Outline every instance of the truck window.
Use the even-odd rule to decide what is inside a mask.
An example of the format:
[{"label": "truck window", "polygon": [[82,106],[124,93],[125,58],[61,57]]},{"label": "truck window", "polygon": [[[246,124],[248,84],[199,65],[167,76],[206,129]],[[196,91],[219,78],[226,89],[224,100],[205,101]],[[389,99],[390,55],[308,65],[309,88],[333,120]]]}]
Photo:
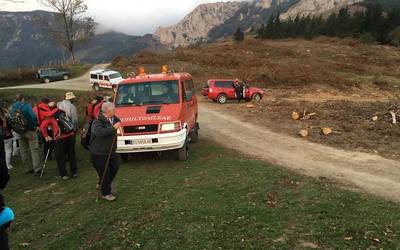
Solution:
[{"label": "truck window", "polygon": [[104,80],[109,81],[109,76],[104,76]]},{"label": "truck window", "polygon": [[179,103],[179,86],[178,81],[174,80],[165,81],[149,82],[139,83],[125,84],[119,87],[116,98],[116,106],[138,106],[156,104],[172,104]]},{"label": "truck window", "polygon": [[99,75],[99,79],[101,80],[105,79],[103,77],[103,75]]},{"label": "truck window", "polygon": [[185,100],[190,101],[192,98],[188,99],[187,96],[189,96],[185,93],[189,93],[191,98],[192,96],[193,98],[194,93],[194,87],[193,80],[185,80],[184,82],[183,80],[184,86]]},{"label": "truck window", "polygon": [[92,74],[90,75],[91,79],[98,79],[98,76],[96,74]]}]

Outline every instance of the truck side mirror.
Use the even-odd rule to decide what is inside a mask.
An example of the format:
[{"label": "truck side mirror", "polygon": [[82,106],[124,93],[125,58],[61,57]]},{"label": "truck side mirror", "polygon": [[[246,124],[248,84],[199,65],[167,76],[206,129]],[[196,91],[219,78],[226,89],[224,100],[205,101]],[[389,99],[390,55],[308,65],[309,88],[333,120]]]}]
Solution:
[{"label": "truck side mirror", "polygon": [[193,92],[191,91],[187,91],[185,92],[186,96],[186,101],[191,101],[193,98]]}]

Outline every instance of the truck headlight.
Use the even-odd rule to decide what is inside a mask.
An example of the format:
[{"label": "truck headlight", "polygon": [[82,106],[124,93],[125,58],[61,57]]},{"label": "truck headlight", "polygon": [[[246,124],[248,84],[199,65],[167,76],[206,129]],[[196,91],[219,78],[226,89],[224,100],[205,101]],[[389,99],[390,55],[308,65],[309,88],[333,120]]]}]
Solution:
[{"label": "truck headlight", "polygon": [[181,122],[179,121],[177,121],[175,122],[161,123],[159,129],[160,133],[172,132],[176,132],[181,130]]}]

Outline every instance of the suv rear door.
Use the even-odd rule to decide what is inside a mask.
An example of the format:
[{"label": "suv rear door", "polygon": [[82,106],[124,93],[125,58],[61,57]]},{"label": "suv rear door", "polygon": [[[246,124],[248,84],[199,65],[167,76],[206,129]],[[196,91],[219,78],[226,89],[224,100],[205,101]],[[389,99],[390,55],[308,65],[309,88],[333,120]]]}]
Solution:
[{"label": "suv rear door", "polygon": [[215,84],[216,89],[217,87],[217,92],[219,93],[223,93],[227,94],[229,100],[230,99],[236,99],[235,91],[233,87],[233,81],[216,81]]}]

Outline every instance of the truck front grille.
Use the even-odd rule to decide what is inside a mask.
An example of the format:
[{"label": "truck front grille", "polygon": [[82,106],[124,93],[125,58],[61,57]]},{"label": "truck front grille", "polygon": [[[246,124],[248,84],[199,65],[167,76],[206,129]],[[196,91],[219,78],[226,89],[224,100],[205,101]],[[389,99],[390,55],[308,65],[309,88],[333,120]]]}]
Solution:
[{"label": "truck front grille", "polygon": [[147,133],[158,132],[158,125],[154,124],[155,125],[148,125],[130,126],[125,126],[124,129],[124,133],[130,134]]}]

